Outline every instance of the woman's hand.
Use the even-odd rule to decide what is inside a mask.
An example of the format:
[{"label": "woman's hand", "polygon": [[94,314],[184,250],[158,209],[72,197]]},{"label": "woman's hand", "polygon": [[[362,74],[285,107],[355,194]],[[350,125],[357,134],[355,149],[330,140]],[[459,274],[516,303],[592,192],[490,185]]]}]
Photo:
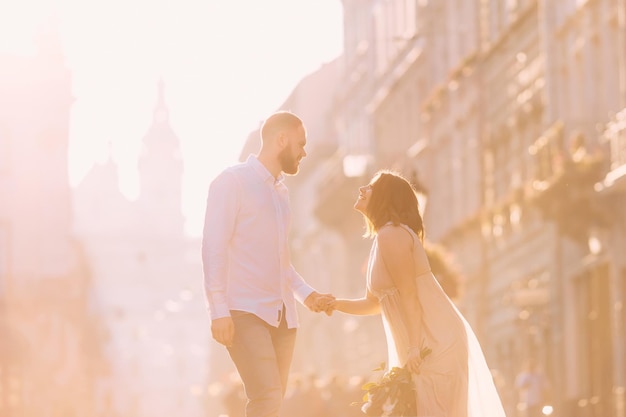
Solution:
[{"label": "woman's hand", "polygon": [[310,310],[314,312],[319,312],[324,311],[328,315],[332,315],[332,310],[328,311],[328,304],[335,302],[335,297],[331,294],[321,294],[316,292],[312,292],[304,301],[305,306]]},{"label": "woman's hand", "polygon": [[417,347],[410,347],[407,360],[405,367],[412,373],[419,374],[421,364],[424,360],[422,357],[421,349]]},{"label": "woman's hand", "polygon": [[331,299],[333,300],[329,300],[323,305],[322,310],[323,311],[329,316],[331,316],[334,310],[335,311],[337,307],[337,300],[335,299]]}]

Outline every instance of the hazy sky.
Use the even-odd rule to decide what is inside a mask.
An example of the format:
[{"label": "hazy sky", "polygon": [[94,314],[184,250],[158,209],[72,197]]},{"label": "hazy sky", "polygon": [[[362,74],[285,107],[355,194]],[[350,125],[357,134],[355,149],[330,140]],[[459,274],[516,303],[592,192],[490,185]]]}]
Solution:
[{"label": "hazy sky", "polygon": [[339,55],[342,48],[342,8],[339,0],[0,0],[0,51],[22,54],[32,53],[36,25],[56,9],[68,69],[72,70],[74,103],[72,113],[70,140],[70,180],[73,185],[79,183],[94,162],[103,162],[108,156],[110,148],[121,170],[123,192],[132,199],[137,192],[136,161],[142,139],[151,123],[159,77],[165,81],[165,98],[170,110],[171,125],[181,141],[185,168],[183,195],[183,211],[188,217],[188,233],[196,235],[200,232],[208,183],[220,170],[236,161],[246,136],[268,114],[280,106],[300,79]]}]

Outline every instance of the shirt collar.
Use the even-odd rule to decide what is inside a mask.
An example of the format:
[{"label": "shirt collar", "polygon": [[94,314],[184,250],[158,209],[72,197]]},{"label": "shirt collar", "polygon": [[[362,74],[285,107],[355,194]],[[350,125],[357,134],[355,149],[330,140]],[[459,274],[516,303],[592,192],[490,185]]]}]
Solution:
[{"label": "shirt collar", "polygon": [[274,185],[281,182],[284,178],[284,174],[281,173],[278,178],[274,178],[274,177],[267,169],[258,159],[255,155],[249,155],[247,159],[247,164],[251,166],[259,177],[262,178],[263,182]]}]

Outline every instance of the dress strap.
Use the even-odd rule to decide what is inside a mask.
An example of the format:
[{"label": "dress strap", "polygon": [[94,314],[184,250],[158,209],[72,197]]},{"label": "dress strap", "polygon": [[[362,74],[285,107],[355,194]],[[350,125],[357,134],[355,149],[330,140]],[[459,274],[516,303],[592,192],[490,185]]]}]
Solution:
[{"label": "dress strap", "polygon": [[[407,225],[403,223],[398,223],[397,225],[408,231],[410,233],[414,240],[418,237],[416,233]],[[389,226],[394,226],[394,223],[391,221],[386,222],[381,228]]]},{"label": "dress strap", "polygon": [[406,230],[412,235],[414,239],[417,238],[417,235],[414,230],[407,225],[402,223],[400,223],[400,226],[404,228]]}]

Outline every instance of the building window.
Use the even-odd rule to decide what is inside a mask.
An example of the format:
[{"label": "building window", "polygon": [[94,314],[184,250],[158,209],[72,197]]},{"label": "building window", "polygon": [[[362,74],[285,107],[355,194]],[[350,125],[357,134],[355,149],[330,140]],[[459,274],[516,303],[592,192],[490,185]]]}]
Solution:
[{"label": "building window", "polygon": [[417,30],[416,17],[416,9],[414,0],[392,0],[390,1],[380,2],[375,5],[372,13],[375,27],[374,31],[377,57],[376,68],[378,74],[384,73],[390,64],[407,42],[411,41]]},{"label": "building window", "polygon": [[626,166],[626,109],[624,109],[616,116],[614,120],[609,123],[605,132],[605,136],[609,139],[610,147],[611,170],[615,170],[623,166]]},{"label": "building window", "polygon": [[484,183],[484,204],[488,207],[492,207],[495,203],[495,154],[492,148],[485,150],[483,157],[484,161],[484,175],[483,179]]},{"label": "building window", "polygon": [[579,288],[580,323],[579,342],[580,349],[578,362],[582,365],[580,369],[581,393],[583,399],[589,408],[588,415],[596,417],[610,415],[610,405],[612,398],[613,351],[611,341],[611,335],[609,273],[609,265],[601,264],[591,269],[582,276],[582,284]]},{"label": "building window", "polygon": [[[620,302],[621,314],[621,324],[619,327],[621,330],[622,346],[626,346],[626,267],[621,272],[621,298]],[[626,361],[622,361],[623,365],[622,375],[626,375]],[[624,393],[622,395],[626,396]]]},{"label": "building window", "polygon": [[0,124],[0,176],[5,175],[9,172],[9,164],[11,152],[10,151],[10,132],[7,126]]},{"label": "building window", "polygon": [[0,222],[0,301],[7,292],[9,269],[9,235],[8,226],[6,223]]},{"label": "building window", "polygon": [[507,129],[502,129],[494,144],[495,161],[497,161],[494,167],[494,189],[496,202],[503,199],[506,195],[510,187],[510,179],[509,174],[513,160],[511,153],[511,134]]}]

